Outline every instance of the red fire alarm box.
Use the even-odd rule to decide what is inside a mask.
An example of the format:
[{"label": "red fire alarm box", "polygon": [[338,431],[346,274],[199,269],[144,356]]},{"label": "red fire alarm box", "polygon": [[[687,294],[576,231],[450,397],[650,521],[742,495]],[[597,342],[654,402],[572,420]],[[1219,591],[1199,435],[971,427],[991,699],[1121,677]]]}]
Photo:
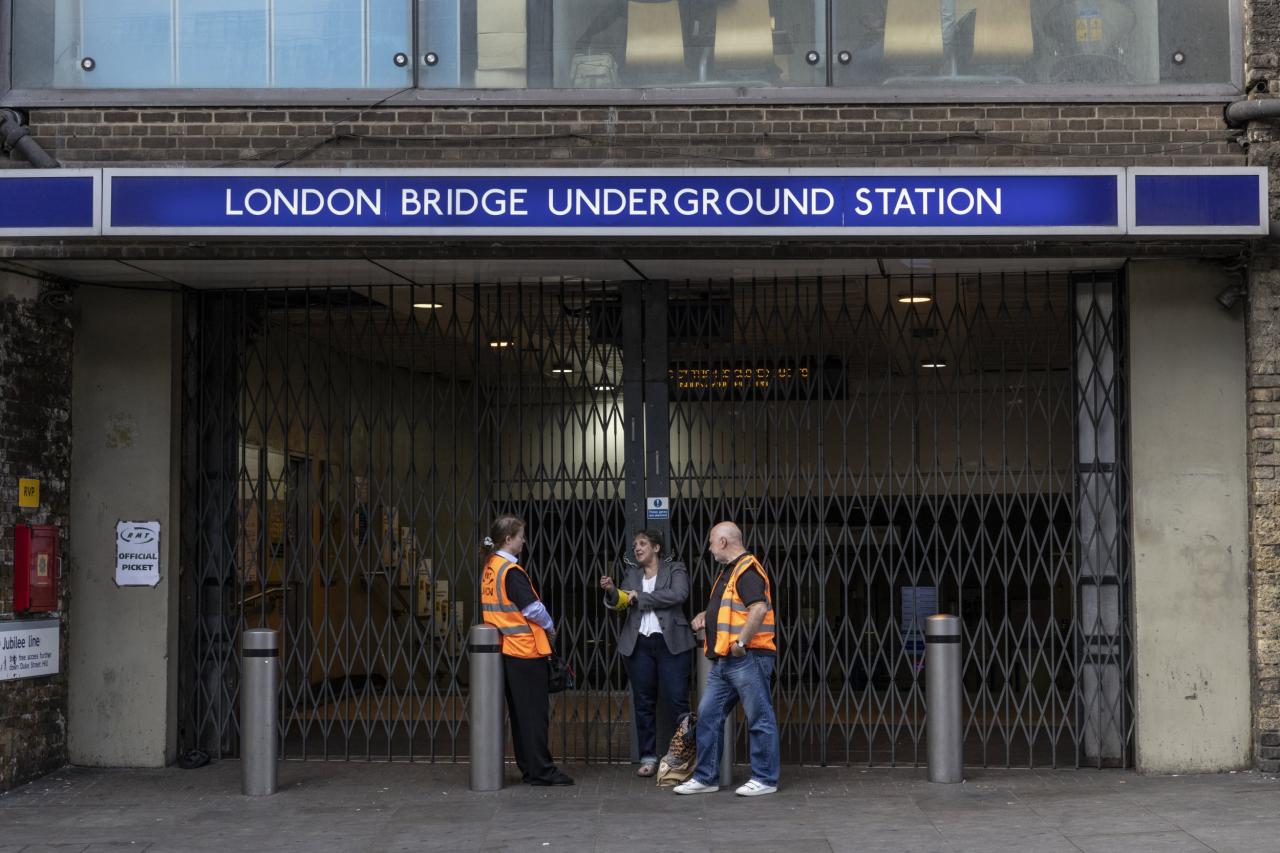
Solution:
[{"label": "red fire alarm box", "polygon": [[58,609],[59,564],[59,531],[57,525],[33,525],[17,524],[15,528],[14,610],[18,613],[54,611]]}]

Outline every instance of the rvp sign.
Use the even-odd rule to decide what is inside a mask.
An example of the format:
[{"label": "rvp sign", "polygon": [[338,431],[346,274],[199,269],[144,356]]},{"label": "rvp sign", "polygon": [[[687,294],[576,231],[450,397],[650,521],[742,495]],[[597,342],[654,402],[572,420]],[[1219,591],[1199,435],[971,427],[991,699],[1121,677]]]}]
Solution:
[{"label": "rvp sign", "polygon": [[118,521],[116,529],[116,564],[115,581],[119,587],[134,586],[156,587],[160,580],[160,523],[156,521],[137,522],[131,521]]}]

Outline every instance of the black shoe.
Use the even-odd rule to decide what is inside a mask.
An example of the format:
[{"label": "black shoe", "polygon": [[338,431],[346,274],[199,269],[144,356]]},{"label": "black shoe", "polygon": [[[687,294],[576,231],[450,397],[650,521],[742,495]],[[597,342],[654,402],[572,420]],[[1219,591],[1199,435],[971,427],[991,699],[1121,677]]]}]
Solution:
[{"label": "black shoe", "polygon": [[576,784],[572,778],[560,771],[554,770],[548,776],[541,778],[536,778],[527,780],[527,784],[534,786],[570,786]]}]

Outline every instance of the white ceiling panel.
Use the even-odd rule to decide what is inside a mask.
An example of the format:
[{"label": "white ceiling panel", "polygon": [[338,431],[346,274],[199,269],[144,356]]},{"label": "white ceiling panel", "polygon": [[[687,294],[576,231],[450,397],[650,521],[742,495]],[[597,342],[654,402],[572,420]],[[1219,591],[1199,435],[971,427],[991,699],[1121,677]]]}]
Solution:
[{"label": "white ceiling panel", "polygon": [[1124,265],[1126,258],[1057,258],[1035,259],[1019,258],[989,259],[923,258],[917,259],[889,258],[883,260],[885,272],[892,275],[915,273],[927,275],[931,274],[1023,272],[1061,272],[1086,269],[1115,269]]},{"label": "white ceiling panel", "polygon": [[16,268],[23,268],[37,271],[79,282],[92,283],[165,283],[163,278],[129,264],[113,260],[23,260],[5,261]]},{"label": "white ceiling panel", "polygon": [[877,274],[879,270],[875,259],[843,259],[808,261],[804,260],[755,260],[751,259],[689,260],[635,260],[631,262],[649,279],[684,280],[694,278],[720,279],[737,278],[816,277],[860,276]]},{"label": "white ceiling panel", "polygon": [[317,286],[357,286],[403,284],[403,279],[391,272],[365,260],[262,259],[257,260],[187,261],[159,260],[137,261],[136,265],[184,285],[197,288],[284,287]]},{"label": "white ceiling panel", "polygon": [[480,259],[476,260],[387,260],[378,262],[418,284],[442,284],[545,279],[551,280],[572,279],[591,281],[633,280],[640,277],[622,260],[567,259],[493,260]]}]

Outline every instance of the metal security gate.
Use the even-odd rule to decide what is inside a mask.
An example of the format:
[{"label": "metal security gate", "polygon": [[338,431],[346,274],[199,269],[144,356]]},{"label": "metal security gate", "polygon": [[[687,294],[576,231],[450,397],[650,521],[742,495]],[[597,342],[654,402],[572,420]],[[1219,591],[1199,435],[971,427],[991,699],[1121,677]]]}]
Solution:
[{"label": "metal security gate", "polygon": [[702,547],[712,522],[735,519],[776,578],[781,647],[776,695],[785,761],[913,765],[925,760],[921,619],[933,611],[957,612],[965,624],[968,761],[1006,766],[1125,765],[1131,759],[1132,711],[1121,287],[1115,276],[973,275],[808,280],[651,282],[513,281],[480,284],[210,292],[188,296],[185,332],[181,714],[183,743],[226,755],[238,751],[236,639],[243,627],[277,627],[282,637],[281,745],[287,758],[466,760],[466,628],[475,618],[478,545],[494,515],[516,511],[531,524],[526,561],[559,626],[580,687],[554,699],[552,753],[580,761],[625,761],[632,752],[626,681],[615,651],[618,624],[597,595],[600,574],[619,574],[632,532],[646,525],[644,497],[670,498],[669,535],[695,580],[690,610],[703,606],[715,571]]}]

